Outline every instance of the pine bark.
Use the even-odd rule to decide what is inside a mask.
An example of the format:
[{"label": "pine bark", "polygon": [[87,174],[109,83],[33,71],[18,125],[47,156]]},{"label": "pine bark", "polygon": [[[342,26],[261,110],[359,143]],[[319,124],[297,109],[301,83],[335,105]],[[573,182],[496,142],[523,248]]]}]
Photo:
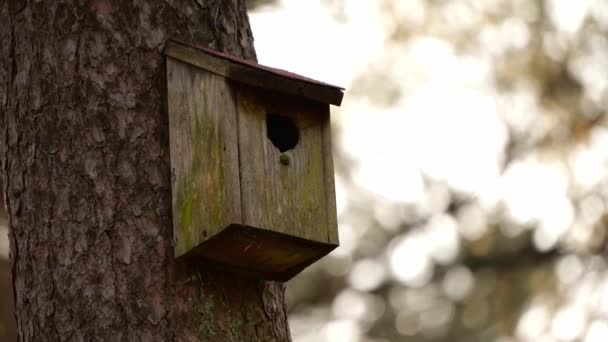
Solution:
[{"label": "pine bark", "polygon": [[165,41],[171,37],[254,60],[255,53],[244,0],[163,0],[129,1],[108,0],[22,1],[8,0],[0,3],[0,153],[10,234],[15,314],[19,341],[290,341],[284,302],[284,285],[249,279],[173,259],[168,131],[166,112],[164,60],[161,51]]}]

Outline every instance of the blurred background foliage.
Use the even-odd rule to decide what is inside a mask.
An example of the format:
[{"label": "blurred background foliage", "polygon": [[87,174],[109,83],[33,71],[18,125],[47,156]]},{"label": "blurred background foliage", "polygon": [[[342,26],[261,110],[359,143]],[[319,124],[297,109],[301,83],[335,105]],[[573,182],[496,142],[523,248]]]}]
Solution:
[{"label": "blurred background foliage", "polygon": [[[249,2],[259,62],[285,68],[348,88],[342,108],[332,108],[341,247],[287,284],[292,334],[295,342],[474,341],[576,341],[591,342],[608,341],[608,275],[605,255],[608,218],[608,131],[606,113],[608,98],[608,0],[258,0]],[[0,291],[0,337],[9,338],[12,329],[9,291]],[[0,236],[0,275],[8,272],[6,239]],[[0,212],[0,233],[6,235],[6,225]],[[0,279],[3,288],[11,286],[7,277]]]},{"label": "blurred background foliage", "polygon": [[348,88],[342,108],[332,108],[341,247],[287,284],[291,328],[295,342],[338,341],[608,341],[608,276],[605,257],[608,196],[608,130],[606,114],[608,95],[608,1],[602,0],[407,0],[311,0],[252,1],[251,21],[260,62],[300,72]]}]

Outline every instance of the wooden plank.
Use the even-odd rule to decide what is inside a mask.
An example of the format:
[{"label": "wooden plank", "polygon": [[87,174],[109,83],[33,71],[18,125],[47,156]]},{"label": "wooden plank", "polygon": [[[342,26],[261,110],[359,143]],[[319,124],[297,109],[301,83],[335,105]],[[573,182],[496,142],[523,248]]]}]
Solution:
[{"label": "wooden plank", "polygon": [[339,244],[338,228],[336,203],[335,184],[333,162],[332,141],[331,128],[330,111],[329,106],[326,105],[324,109],[324,116],[322,120],[322,140],[324,164],[325,187],[325,191],[327,207],[328,231],[328,242],[337,245]]},{"label": "wooden plank", "polygon": [[268,280],[286,281],[290,279],[306,267],[327,254],[337,246],[313,241],[271,231],[242,225],[232,225],[192,251],[188,256],[200,260],[210,261],[209,266],[217,265],[223,270],[231,270],[247,275],[260,276]]},{"label": "wooden plank", "polygon": [[282,93],[298,96],[328,104],[340,105],[343,97],[343,92],[341,88],[314,81],[301,76],[270,68],[245,61],[239,61],[235,58],[223,55],[175,41],[170,40],[165,44],[164,54],[211,72],[248,85]]},{"label": "wooden plank", "polygon": [[[260,92],[248,87],[237,89],[240,156],[241,172],[243,223],[249,226],[267,229],[305,239],[326,243],[328,242],[325,184],[323,157],[321,119],[319,111],[321,104],[299,98],[285,96],[276,94],[270,98],[263,97]],[[267,112],[290,116],[299,128],[301,139],[295,148],[282,154],[290,159],[288,166],[281,162],[281,153],[275,148],[267,137],[266,124],[266,116]]]},{"label": "wooden plank", "polygon": [[241,221],[241,208],[238,160],[236,109],[233,94],[227,81],[221,77],[168,58],[167,67],[168,104],[172,174],[173,218],[176,257],[182,255],[230,225]]}]

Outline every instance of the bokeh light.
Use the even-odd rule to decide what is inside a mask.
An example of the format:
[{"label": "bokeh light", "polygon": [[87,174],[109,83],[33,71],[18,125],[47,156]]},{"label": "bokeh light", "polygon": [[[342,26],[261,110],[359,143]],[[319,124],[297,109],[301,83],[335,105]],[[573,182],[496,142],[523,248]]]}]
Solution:
[{"label": "bokeh light", "polygon": [[[601,0],[570,1],[480,0],[434,1],[279,0],[254,12],[251,17],[260,62],[298,71],[348,88],[342,108],[332,108],[341,247],[289,284],[291,322],[297,326],[314,321],[323,328],[314,341],[565,341],[599,341],[608,339],[608,275],[604,258],[608,201],[608,127],[604,109],[608,99],[608,3]],[[300,334],[294,330],[294,341],[309,341],[311,333]],[[328,284],[320,288],[309,288],[314,283]]]}]

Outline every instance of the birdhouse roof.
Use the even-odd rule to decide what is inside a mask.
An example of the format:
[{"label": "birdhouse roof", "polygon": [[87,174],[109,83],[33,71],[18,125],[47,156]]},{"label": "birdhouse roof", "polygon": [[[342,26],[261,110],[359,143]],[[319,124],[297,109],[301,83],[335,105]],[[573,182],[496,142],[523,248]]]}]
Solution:
[{"label": "birdhouse roof", "polygon": [[165,44],[164,54],[178,60],[241,83],[265,89],[298,96],[328,104],[340,105],[343,97],[343,88],[318,81],[280,69],[269,67],[245,60],[220,52],[196,46],[175,40],[170,40]]}]

